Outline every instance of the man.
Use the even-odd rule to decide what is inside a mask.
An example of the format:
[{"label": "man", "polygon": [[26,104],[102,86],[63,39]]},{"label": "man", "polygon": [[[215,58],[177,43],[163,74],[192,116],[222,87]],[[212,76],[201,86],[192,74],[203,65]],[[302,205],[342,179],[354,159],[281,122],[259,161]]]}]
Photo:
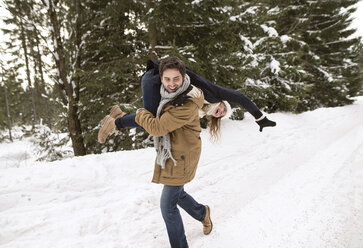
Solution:
[{"label": "man", "polygon": [[201,151],[200,128],[198,109],[202,107],[204,102],[203,92],[191,85],[189,77],[186,73],[185,64],[179,59],[175,57],[169,57],[161,61],[159,68],[159,73],[162,83],[160,91],[161,97],[156,116],[144,108],[140,110],[136,113],[135,121],[154,137],[154,143],[157,154],[152,182],[157,183],[164,184],[160,204],[162,215],[165,222],[171,247],[188,247],[181,216],[177,204],[194,218],[203,223],[203,231],[206,235],[210,233],[212,229],[212,223],[210,217],[210,211],[209,207],[201,204],[196,201],[188,194],[184,190],[184,185],[192,180],[195,175]]}]

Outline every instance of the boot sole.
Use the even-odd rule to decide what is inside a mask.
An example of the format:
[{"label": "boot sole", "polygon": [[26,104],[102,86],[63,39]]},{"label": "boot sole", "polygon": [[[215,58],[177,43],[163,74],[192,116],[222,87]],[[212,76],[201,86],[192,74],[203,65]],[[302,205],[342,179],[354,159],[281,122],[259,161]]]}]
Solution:
[{"label": "boot sole", "polygon": [[123,112],[118,105],[115,105],[111,108],[109,116],[110,115],[111,117],[116,119],[124,116],[126,113]]},{"label": "boot sole", "polygon": [[213,224],[210,215],[211,217],[211,211],[209,207],[210,206],[205,206],[208,208],[209,216],[209,220],[211,224],[211,228],[209,232],[205,233],[207,232],[204,232],[205,235],[209,235],[211,232],[213,228]]},{"label": "boot sole", "polygon": [[[102,144],[105,143],[106,140],[109,135],[113,133],[113,130],[109,130],[109,129],[112,124],[113,118],[109,116],[105,116],[101,121],[101,127],[98,133],[98,142]],[[104,136],[104,138],[101,137]],[[107,131],[108,130],[110,131]]]}]

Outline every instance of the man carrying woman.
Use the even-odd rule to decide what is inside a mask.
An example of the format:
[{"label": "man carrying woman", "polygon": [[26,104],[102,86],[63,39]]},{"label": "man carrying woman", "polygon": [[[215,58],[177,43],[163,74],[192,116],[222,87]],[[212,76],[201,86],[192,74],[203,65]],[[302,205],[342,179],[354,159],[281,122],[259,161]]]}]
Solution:
[{"label": "man carrying woman", "polygon": [[[256,122],[260,127],[260,133],[266,127],[272,127],[276,125],[276,123],[268,119],[250,99],[241,93],[215,84],[186,68],[186,74],[190,77],[191,84],[202,90],[205,98],[203,106],[199,111],[200,117],[206,116],[208,120],[209,132],[213,138],[218,138],[220,131],[220,126],[221,120],[229,118],[231,114],[231,109],[229,102],[241,105],[255,118]],[[144,108],[150,111],[155,117],[160,100],[160,91],[161,81],[159,73],[159,62],[150,59],[147,63],[147,68],[141,80],[143,99],[143,104]],[[101,128],[98,134],[98,139],[99,143],[104,143],[109,135],[116,133],[124,128],[143,128],[135,122],[135,114],[126,114],[117,106],[113,106],[111,109],[110,114],[103,118],[101,122]]]},{"label": "man carrying woman", "polygon": [[184,185],[192,180],[195,176],[201,152],[200,125],[199,117],[206,114],[211,118],[210,130],[212,135],[218,133],[221,118],[227,118],[231,111],[227,101],[239,103],[245,107],[257,120],[261,132],[264,127],[276,125],[275,123],[267,119],[249,99],[240,93],[213,84],[196,74],[186,69],[185,64],[179,59],[175,57],[167,57],[159,63],[155,61],[148,61],[147,71],[142,78],[142,84],[144,108],[140,109],[134,114],[127,115],[117,106],[112,107],[110,114],[102,120],[98,138],[100,143],[104,143],[108,135],[120,129],[137,127],[142,128],[154,137],[154,144],[157,154],[154,166],[154,172],[152,182],[164,185],[161,196],[160,203],[161,212],[165,223],[171,247],[176,248],[186,248],[188,245],[181,216],[178,207],[183,209],[196,220],[202,222],[203,232],[206,236],[212,231],[211,208],[207,205],[201,204],[184,190]]}]

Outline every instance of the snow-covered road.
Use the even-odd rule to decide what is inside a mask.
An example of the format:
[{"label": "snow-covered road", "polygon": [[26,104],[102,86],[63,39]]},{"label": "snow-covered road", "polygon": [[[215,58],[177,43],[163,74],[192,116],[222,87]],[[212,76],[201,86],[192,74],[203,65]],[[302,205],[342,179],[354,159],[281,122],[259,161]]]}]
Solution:
[{"label": "snow-covered road", "polygon": [[[196,178],[184,188],[200,202],[211,206],[214,229],[209,236],[203,236],[201,224],[182,211],[189,246],[211,248],[218,247],[265,248],[363,248],[363,98],[359,97],[356,103],[345,107],[320,109],[298,115],[283,113],[268,115],[277,122],[276,128],[266,128],[261,134],[251,115],[242,121],[227,121],[223,123],[222,138],[218,144],[210,144],[207,132],[202,132],[203,150]],[[48,163],[35,163],[29,154],[30,147],[23,142],[12,144],[0,144],[0,247],[6,248],[25,247],[98,247],[130,248],[148,247],[169,248],[167,235],[159,208],[159,199],[162,186],[150,183],[155,155],[154,149],[150,148],[141,150],[93,155]]]}]

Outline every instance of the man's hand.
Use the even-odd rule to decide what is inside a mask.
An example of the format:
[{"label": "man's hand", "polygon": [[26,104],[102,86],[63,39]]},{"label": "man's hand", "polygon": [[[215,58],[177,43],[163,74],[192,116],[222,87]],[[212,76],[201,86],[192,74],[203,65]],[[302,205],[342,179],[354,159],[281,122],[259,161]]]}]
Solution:
[{"label": "man's hand", "polygon": [[270,120],[266,117],[264,117],[264,118],[258,121],[255,122],[260,126],[260,127],[259,131],[262,132],[263,128],[266,127],[272,127],[276,126],[276,122]]},{"label": "man's hand", "polygon": [[137,114],[143,110],[146,110],[143,108],[139,108],[138,110],[137,108],[136,114]]}]

